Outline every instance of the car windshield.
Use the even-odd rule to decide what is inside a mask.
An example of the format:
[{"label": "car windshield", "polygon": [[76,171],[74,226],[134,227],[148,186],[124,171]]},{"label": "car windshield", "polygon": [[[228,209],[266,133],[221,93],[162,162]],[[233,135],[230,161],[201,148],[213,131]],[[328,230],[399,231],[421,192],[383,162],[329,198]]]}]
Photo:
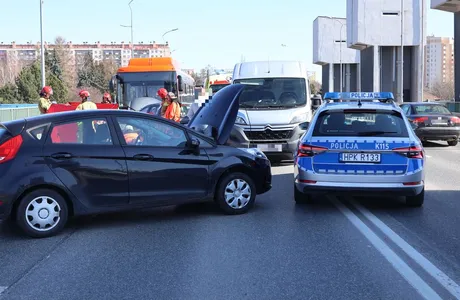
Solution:
[{"label": "car windshield", "polygon": [[234,83],[246,84],[247,86],[243,91],[239,99],[241,106],[250,109],[268,109],[291,108],[306,105],[306,86],[305,79],[301,78],[266,78],[264,79],[251,79],[235,80]]},{"label": "car windshield", "polygon": [[217,85],[210,85],[210,89],[211,88],[213,94],[217,93],[219,91],[223,88],[231,84],[219,84]]},{"label": "car windshield", "polygon": [[429,104],[431,105],[416,105],[414,106],[416,114],[422,115],[431,114],[451,114],[451,113],[445,106],[441,105],[435,105]]},{"label": "car windshield", "polygon": [[348,111],[327,111],[320,114],[314,128],[313,136],[330,136],[345,137],[368,136],[395,137],[408,137],[408,131],[403,118],[399,112],[393,111],[389,112],[369,111]]}]

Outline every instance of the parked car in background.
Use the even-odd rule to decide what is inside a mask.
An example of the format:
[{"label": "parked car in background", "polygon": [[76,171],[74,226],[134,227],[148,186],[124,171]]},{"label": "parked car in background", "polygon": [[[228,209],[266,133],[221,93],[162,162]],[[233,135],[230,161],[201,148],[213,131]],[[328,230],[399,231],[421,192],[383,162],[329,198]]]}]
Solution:
[{"label": "parked car in background", "polygon": [[154,115],[127,110],[98,110],[76,111],[44,115],[0,124],[0,219],[12,216],[23,231],[33,237],[46,237],[54,235],[63,229],[69,217],[86,214],[109,212],[137,208],[173,205],[210,200],[215,201],[224,212],[230,214],[246,213],[253,205],[257,194],[266,193],[271,187],[271,165],[265,155],[256,149],[241,149],[225,146],[237,116],[239,106],[238,97],[244,86],[236,85],[223,90],[214,98],[216,104],[204,106],[187,127]]},{"label": "parked car in background", "polygon": [[457,146],[460,135],[460,117],[455,115],[443,104],[431,102],[415,102],[411,103],[405,103],[401,104],[401,107],[407,117],[412,124],[415,132],[418,137],[422,142],[431,141],[447,141],[449,146]]}]

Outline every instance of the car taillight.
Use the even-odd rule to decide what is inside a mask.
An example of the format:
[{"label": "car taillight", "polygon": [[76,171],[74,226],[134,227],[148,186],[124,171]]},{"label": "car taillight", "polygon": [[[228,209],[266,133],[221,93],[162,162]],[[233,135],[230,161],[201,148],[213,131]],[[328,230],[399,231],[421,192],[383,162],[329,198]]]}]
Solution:
[{"label": "car taillight", "polygon": [[410,146],[412,147],[408,147],[396,148],[392,150],[397,153],[405,156],[409,158],[418,159],[423,159],[424,155],[423,150],[423,148],[419,146]]},{"label": "car taillight", "polygon": [[21,135],[18,135],[18,136],[11,138],[0,145],[0,163],[3,163],[8,161],[14,159],[22,144],[23,140]]},{"label": "car taillight", "polygon": [[450,119],[451,121],[454,125],[455,126],[460,126],[460,118],[458,117],[453,117]]},{"label": "car taillight", "polygon": [[427,121],[428,121],[428,117],[418,117],[416,118],[415,118],[411,121],[414,123],[418,125],[420,124],[424,124],[426,120]]},{"label": "car taillight", "polygon": [[309,145],[301,144],[298,149],[297,157],[311,157],[317,154],[319,154],[328,150],[328,148],[315,146]]}]

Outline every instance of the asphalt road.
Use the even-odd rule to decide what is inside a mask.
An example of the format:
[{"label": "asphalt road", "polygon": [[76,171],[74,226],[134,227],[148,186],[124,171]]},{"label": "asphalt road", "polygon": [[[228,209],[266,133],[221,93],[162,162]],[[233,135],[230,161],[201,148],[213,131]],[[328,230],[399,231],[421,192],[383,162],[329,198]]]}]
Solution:
[{"label": "asphalt road", "polygon": [[441,144],[433,144],[427,147],[427,186],[425,206],[417,209],[405,207],[401,199],[376,198],[322,197],[316,199],[312,205],[296,206],[293,200],[292,165],[273,167],[274,186],[271,192],[259,197],[255,210],[243,216],[223,216],[211,205],[195,205],[82,218],[72,221],[63,234],[53,238],[38,240],[24,238],[8,223],[0,224],[0,299],[280,299],[460,299],[460,194],[460,147],[445,147]]}]

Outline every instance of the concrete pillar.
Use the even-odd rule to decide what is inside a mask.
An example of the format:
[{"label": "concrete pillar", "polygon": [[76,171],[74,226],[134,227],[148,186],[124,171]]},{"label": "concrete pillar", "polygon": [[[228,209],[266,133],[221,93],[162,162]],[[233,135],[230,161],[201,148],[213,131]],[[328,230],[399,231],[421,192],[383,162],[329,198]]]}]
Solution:
[{"label": "concrete pillar", "polygon": [[345,64],[345,90],[346,92],[350,92],[351,91],[350,89],[351,75],[351,71],[350,64]]},{"label": "concrete pillar", "polygon": [[331,63],[329,65],[329,91],[327,92],[334,92],[334,65],[335,64]]},{"label": "concrete pillar", "polygon": [[373,57],[373,88],[372,92],[380,92],[381,87],[380,86],[380,78],[381,74],[380,69],[380,47],[378,46],[374,46],[373,49],[374,50]]},{"label": "concrete pillar", "polygon": [[361,92],[361,64],[359,64],[361,63],[357,64],[357,70],[356,74],[357,78],[356,77],[357,83],[357,91],[360,92]]},{"label": "concrete pillar", "polygon": [[458,12],[454,14],[454,58],[455,78],[455,100],[456,102],[460,102],[460,12]]},{"label": "concrete pillar", "polygon": [[398,103],[402,103],[403,99],[401,99],[401,91],[403,90],[403,86],[401,80],[401,68],[403,68],[403,65],[401,51],[401,47],[396,47],[396,88],[395,99]]}]

